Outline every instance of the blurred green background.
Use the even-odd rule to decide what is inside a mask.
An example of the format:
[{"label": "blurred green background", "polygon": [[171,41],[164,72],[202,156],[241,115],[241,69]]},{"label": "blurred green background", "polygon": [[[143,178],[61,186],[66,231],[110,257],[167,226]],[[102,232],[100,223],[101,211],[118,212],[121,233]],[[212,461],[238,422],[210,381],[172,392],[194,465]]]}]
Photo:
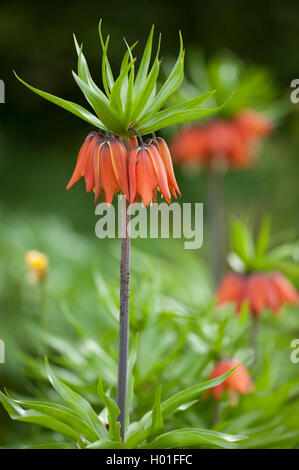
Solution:
[{"label": "blurred green background", "polygon": [[[67,217],[78,230],[90,233],[94,224],[92,196],[82,197],[82,183],[78,184],[70,193],[65,193],[65,186],[72,172],[78,149],[90,129],[88,125],[35,95],[20,85],[13,75],[13,69],[31,85],[84,105],[84,98],[71,76],[71,71],[77,66],[72,34],[84,43],[86,55],[93,75],[100,79],[100,50],[97,27],[98,19],[103,18],[104,33],[111,35],[110,56],[113,67],[116,71],[125,48],[123,37],[131,44],[138,39],[142,49],[152,23],[163,36],[161,56],[175,55],[178,50],[178,29],[182,30],[186,51],[195,45],[200,46],[208,57],[228,48],[248,63],[270,67],[283,94],[291,92],[290,83],[297,75],[297,49],[296,44],[299,7],[297,1],[251,2],[245,6],[243,2],[200,2],[188,0],[184,3],[169,1],[132,1],[128,7],[121,2],[45,2],[41,3],[30,1],[24,2],[1,2],[2,27],[0,33],[1,78],[6,84],[6,103],[0,106],[1,178],[0,194],[2,208],[33,213],[52,213]],[[269,140],[264,148],[258,165],[246,172],[235,172],[228,175],[225,182],[227,203],[234,211],[254,207],[260,212],[263,208],[274,213],[275,222],[279,228],[294,227],[299,223],[295,215],[299,200],[298,187],[299,168],[297,164],[299,116],[298,106],[292,104],[292,112]],[[184,200],[204,201],[204,179],[187,180],[177,171]]]},{"label": "blurred green background", "polygon": [[[27,322],[39,324],[38,293],[28,287],[23,256],[28,249],[36,248],[49,254],[51,268],[47,287],[50,317],[50,329],[59,336],[73,338],[62,312],[66,304],[74,316],[84,322],[86,328],[108,345],[115,360],[116,334],[104,333],[110,324],[104,314],[96,330],[98,318],[111,296],[118,305],[118,287],[119,241],[96,240],[94,229],[96,219],[92,195],[86,195],[82,181],[66,193],[65,187],[72,173],[77,153],[90,127],[82,121],[31,93],[14,78],[13,69],[27,82],[41,89],[83,105],[84,101],[70,74],[77,65],[72,33],[83,43],[93,77],[100,77],[101,69],[97,22],[103,17],[103,31],[110,34],[110,62],[116,71],[125,48],[123,37],[131,44],[138,39],[143,48],[152,23],[163,34],[161,56],[172,56],[178,52],[178,29],[182,31],[187,57],[189,48],[199,45],[208,57],[225,50],[230,50],[249,64],[266,67],[272,71],[282,96],[290,94],[290,82],[298,76],[297,48],[299,5],[297,1],[279,2],[232,2],[186,0],[182,2],[169,1],[93,2],[38,2],[30,1],[1,2],[0,9],[0,77],[5,83],[5,104],[0,104],[0,221],[0,337],[6,340],[7,363],[0,366],[0,384],[21,394],[47,395],[48,391],[39,390],[31,376],[33,368],[26,369],[15,352],[35,350],[26,329]],[[224,180],[224,197],[227,214],[251,213],[258,222],[264,212],[272,214],[274,232],[282,234],[282,241],[298,238],[299,170],[298,159],[299,137],[299,105],[291,104],[289,114],[262,146],[257,163],[249,170],[228,172]],[[182,317],[187,311],[195,316],[211,299],[213,292],[211,274],[206,263],[206,241],[199,253],[184,252],[182,242],[163,240],[135,240],[133,244],[133,303],[138,307],[133,315],[133,330],[143,329],[152,308],[152,299],[159,291],[159,313]],[[185,173],[176,167],[176,173],[183,201],[205,202],[205,175]],[[273,338],[271,321],[266,318],[267,358],[279,346],[283,351],[279,360],[283,368],[288,341],[298,333],[298,327],[293,313],[280,328],[285,336]],[[11,424],[1,407],[0,414],[0,446],[24,443],[38,431],[27,425]],[[263,387],[280,386],[283,379],[267,369],[260,378]],[[206,365],[201,357],[197,369],[181,379],[184,385],[193,384]],[[109,294],[105,297],[102,284],[96,290],[93,275],[98,269],[109,286]],[[179,342],[180,320],[172,325],[169,341]],[[288,379],[293,381],[296,374],[295,367],[289,364],[287,351]],[[202,344],[193,337],[193,354],[200,354]],[[184,371],[184,359],[179,348],[174,355]],[[139,385],[146,390],[148,380],[139,372]],[[278,397],[269,412],[275,414],[281,405]],[[158,368],[155,373],[166,379],[171,373]],[[188,368],[194,362],[194,355],[185,359]],[[162,317],[161,337],[166,326]],[[257,406],[263,407],[265,402],[261,398]],[[68,379],[71,384],[77,381],[70,375]],[[190,424],[195,418],[191,416],[185,420]],[[219,341],[213,332],[211,341]]]}]

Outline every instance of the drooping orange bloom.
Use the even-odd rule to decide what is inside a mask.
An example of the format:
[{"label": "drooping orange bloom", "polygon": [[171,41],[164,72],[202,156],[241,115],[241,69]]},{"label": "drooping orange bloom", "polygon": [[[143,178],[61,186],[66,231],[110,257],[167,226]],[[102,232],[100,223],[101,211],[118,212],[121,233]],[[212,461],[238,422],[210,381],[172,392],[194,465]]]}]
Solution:
[{"label": "drooping orange bloom", "polygon": [[138,146],[138,141],[137,137],[130,137],[129,142],[129,150],[135,146]]},{"label": "drooping orange bloom", "polygon": [[171,196],[168,181],[168,173],[163,160],[159,153],[157,146],[152,143],[134,147],[130,150],[128,158],[129,179],[130,191],[130,202],[136,202],[141,195],[143,205],[148,206],[152,201],[156,202],[157,198],[157,190],[159,190],[169,204],[171,200]]},{"label": "drooping orange bloom", "polygon": [[127,152],[125,146],[119,139],[114,136],[104,136],[95,132],[91,132],[85,140],[81,148],[77,159],[77,163],[71,179],[67,186],[67,190],[71,188],[81,177],[85,178],[87,193],[94,189],[95,195],[95,203],[102,189],[103,200],[108,203],[111,203],[115,193],[120,192],[126,196],[129,201],[128,167],[127,160]]},{"label": "drooping orange bloom", "polygon": [[181,194],[177,184],[173,168],[172,160],[170,152],[168,147],[164,139],[160,137],[156,137],[149,142],[156,146],[160,156],[164,164],[167,176],[168,184],[170,190],[174,197],[177,198],[177,193],[180,197]]},{"label": "drooping orange bloom", "polygon": [[269,120],[259,113],[255,111],[250,109],[246,109],[238,113],[238,114],[235,118],[235,122],[238,127],[241,134],[244,139],[249,142],[253,142],[258,140],[270,134],[273,129],[273,125],[271,124]]},{"label": "drooping orange bloom", "polygon": [[270,309],[275,314],[279,314],[281,307],[286,304],[295,305],[299,303],[299,295],[297,291],[282,273],[255,273],[247,275],[236,274],[231,272],[226,275],[222,281],[217,291],[217,304],[234,303],[235,305],[236,314],[240,312],[243,302],[247,301],[250,311],[253,315],[258,316],[266,309]]},{"label": "drooping orange bloom", "polygon": [[271,132],[272,127],[269,121],[258,113],[251,110],[244,110],[238,114],[235,118],[229,120],[219,119],[210,121],[201,126],[194,126],[181,130],[174,138],[171,144],[171,151],[176,161],[187,162],[198,162],[210,168],[217,161],[223,161],[231,167],[241,167],[248,166],[251,162],[254,151],[253,144],[267,135]]},{"label": "drooping orange bloom", "polygon": [[206,396],[212,394],[216,400],[220,399],[224,390],[228,390],[231,399],[235,404],[238,394],[247,394],[254,391],[255,389],[253,382],[245,367],[242,362],[236,359],[222,359],[215,365],[209,377],[209,380],[216,378],[225,373],[229,371],[234,367],[238,366],[236,370],[231,373],[222,383],[207,391]]}]

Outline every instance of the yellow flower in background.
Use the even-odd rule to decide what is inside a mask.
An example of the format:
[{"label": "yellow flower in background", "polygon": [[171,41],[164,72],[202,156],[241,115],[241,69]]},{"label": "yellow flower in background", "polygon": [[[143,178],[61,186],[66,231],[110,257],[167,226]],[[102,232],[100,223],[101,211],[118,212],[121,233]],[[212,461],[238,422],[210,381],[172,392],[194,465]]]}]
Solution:
[{"label": "yellow flower in background", "polygon": [[48,270],[49,266],[49,260],[47,256],[43,253],[36,250],[29,250],[25,255],[25,260],[34,281],[44,281],[47,275]]}]

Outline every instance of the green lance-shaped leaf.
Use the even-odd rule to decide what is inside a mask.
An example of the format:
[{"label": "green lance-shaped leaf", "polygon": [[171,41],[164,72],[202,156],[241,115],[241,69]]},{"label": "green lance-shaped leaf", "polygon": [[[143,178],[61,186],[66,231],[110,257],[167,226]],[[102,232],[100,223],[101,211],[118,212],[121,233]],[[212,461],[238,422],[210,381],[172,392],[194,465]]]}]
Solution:
[{"label": "green lance-shaped leaf", "polygon": [[163,415],[161,405],[161,384],[157,389],[155,396],[152,412],[152,422],[149,434],[150,435],[154,434],[162,428],[163,428]]},{"label": "green lance-shaped leaf", "polygon": [[232,250],[246,263],[253,259],[255,255],[255,250],[252,236],[247,226],[236,218],[232,218],[231,223],[231,238]]},{"label": "green lance-shaped leaf", "polygon": [[[195,98],[189,100],[177,105],[168,108],[156,114],[158,120],[164,117],[168,117],[177,112],[184,111],[193,110],[205,101],[212,95],[215,93],[215,89],[211,91],[203,94]],[[142,127],[143,126],[148,126],[152,123],[155,123],[155,119],[149,119],[145,117],[138,121],[138,125]]]},{"label": "green lance-shaped leaf", "polygon": [[109,88],[107,70],[107,56],[109,41],[109,36],[108,34],[106,41],[106,42],[104,45],[103,53],[102,66],[102,78],[103,84],[106,94],[108,98],[110,97],[110,93],[112,89],[114,84],[114,79],[112,85],[112,81],[110,81],[111,89]]},{"label": "green lance-shaped leaf", "polygon": [[38,95],[55,104],[77,116],[92,125],[102,130],[106,129],[105,125],[94,115],[87,110],[81,106],[77,104],[55,96],[49,93],[40,90],[30,85],[24,81],[14,72],[17,79],[28,88]]},{"label": "green lance-shaped leaf", "polygon": [[245,436],[235,436],[213,431],[211,431],[199,428],[185,428],[168,432],[157,437],[152,442],[139,446],[143,449],[167,449],[187,447],[197,447],[199,446],[211,448],[226,448],[230,449],[238,447],[236,443],[241,440],[245,440]]},{"label": "green lance-shaped leaf", "polygon": [[98,383],[98,393],[100,397],[103,401],[106,407],[108,412],[109,430],[109,436],[110,440],[114,441],[121,442],[120,429],[120,423],[116,421],[120,413],[119,407],[116,402],[104,392],[102,377],[101,377]]},{"label": "green lance-shaped leaf", "polygon": [[[198,397],[202,392],[218,385],[224,381],[238,366],[220,376],[197,385],[188,388],[179,392],[161,403],[161,407],[163,420],[169,415],[173,413],[182,405],[190,402],[198,398]],[[145,440],[149,434],[150,426],[152,415],[152,411],[148,411],[138,423],[132,423],[128,433],[129,436],[125,443],[125,448],[134,448]]]},{"label": "green lance-shaped leaf", "polygon": [[132,118],[134,121],[137,120],[142,111],[147,103],[150,96],[155,86],[159,72],[160,65],[159,56],[160,47],[161,39],[161,34],[159,37],[159,43],[155,59],[152,68],[139,92],[133,102]]},{"label": "green lance-shaped leaf", "polygon": [[121,73],[118,78],[115,82],[112,90],[110,99],[111,105],[117,112],[118,113],[123,117],[123,110],[121,96],[121,92],[124,81],[127,78],[128,74],[136,59],[133,59],[124,69]]},{"label": "green lance-shaped leaf", "polygon": [[62,443],[55,442],[51,443],[47,443],[30,446],[26,446],[28,447],[24,448],[28,450],[35,449],[75,449],[78,447],[74,444],[68,443]]},{"label": "green lance-shaped leaf", "polygon": [[92,87],[96,90],[97,92],[98,88],[92,79],[91,74],[90,74],[87,62],[82,50],[83,49],[83,45],[82,44],[80,48],[75,35],[73,35],[74,39],[75,47],[77,52],[78,58],[78,76],[88,85]]},{"label": "green lance-shaped leaf", "polygon": [[88,445],[87,448],[88,449],[122,449],[124,448],[122,444],[122,443],[114,441],[109,440],[107,439],[103,439],[105,440],[100,440]]},{"label": "green lance-shaped leaf", "polygon": [[33,410],[25,410],[13,400],[9,397],[1,392],[0,393],[0,399],[4,407],[10,416],[13,420],[37,424],[65,435],[72,439],[76,442],[81,440],[80,434],[76,430],[64,423],[50,416],[48,416],[41,412]]},{"label": "green lance-shaped leaf", "polygon": [[184,57],[183,42],[181,32],[180,35],[180,50],[178,58],[171,72],[158,93],[155,98],[150,108],[147,113],[147,117],[154,115],[165,103],[170,96],[178,89],[181,84],[183,80],[184,74]]},{"label": "green lance-shaped leaf", "polygon": [[98,436],[96,432],[86,423],[78,413],[67,407],[58,404],[47,402],[34,401],[20,400],[14,400],[14,402],[20,405],[33,410],[43,413],[45,415],[55,419],[67,425],[79,433],[84,436],[84,438],[91,442],[98,440]]},{"label": "green lance-shaped leaf", "polygon": [[113,131],[118,131],[121,126],[121,122],[115,111],[111,108],[110,103],[106,96],[100,90],[100,93],[97,93],[83,81],[80,78],[74,71],[73,76],[77,84],[83,93],[86,98],[92,105],[96,113],[104,124],[107,127]]},{"label": "green lance-shaped leaf", "polygon": [[135,69],[134,71],[134,66],[133,64],[129,74],[128,84],[127,88],[126,97],[124,108],[124,121],[129,123],[131,121],[132,111],[133,95],[134,79]]},{"label": "green lance-shaped leaf", "polygon": [[256,256],[259,258],[263,257],[266,253],[269,246],[270,238],[271,222],[271,218],[269,217],[265,217],[262,222],[262,223],[258,237],[256,243]]},{"label": "green lance-shaped leaf", "polygon": [[99,25],[99,35],[103,53],[102,62],[102,77],[103,83],[108,97],[109,95],[109,91],[111,92],[112,89],[114,84],[114,80],[110,64],[108,58],[107,54],[109,41],[109,35],[107,38],[106,43],[104,42],[101,29],[102,20],[100,20]]},{"label": "green lance-shaped leaf", "polygon": [[127,393],[126,420],[127,426],[129,426],[130,420],[130,410],[131,406],[134,396],[134,379],[133,370],[137,360],[138,346],[139,334],[138,332],[135,336],[133,345],[129,355],[128,364],[128,376]]},{"label": "green lance-shaped leaf", "polygon": [[75,392],[57,378],[47,362],[46,363],[46,368],[48,377],[51,384],[56,391],[66,403],[70,405],[76,412],[83,416],[86,421],[92,428],[100,438],[105,438],[107,435],[107,431],[105,427],[87,400],[77,393]]},{"label": "green lance-shaped leaf", "polygon": [[[84,55],[82,51],[82,45],[80,48],[77,41],[75,35],[74,36],[75,45],[78,56],[78,75],[81,80],[89,87],[93,90],[95,94],[103,97],[104,98],[105,96],[100,89],[94,82],[89,71],[88,65]],[[106,74],[103,78],[103,84],[108,97],[110,95],[106,77]],[[103,54],[104,55],[106,54],[109,40],[109,36],[108,36]],[[85,93],[86,98],[93,108],[93,101],[89,99]],[[104,80],[105,77],[105,82]]]},{"label": "green lance-shaped leaf", "polygon": [[143,127],[138,130],[142,135],[149,134],[156,131],[166,127],[181,123],[199,119],[199,118],[206,117],[217,112],[224,106],[222,104],[221,106],[214,108],[205,109],[201,108],[193,109],[189,109],[175,112],[171,111],[167,113],[167,111],[159,113]]},{"label": "green lance-shaped leaf", "polygon": [[[129,57],[133,63],[134,58],[133,60],[132,52],[134,48],[138,43],[138,41],[136,41],[130,48],[127,43],[125,39],[124,39],[127,49],[126,53],[125,53],[121,64],[120,71],[120,75],[127,66],[129,62]],[[121,102],[124,108],[126,107],[126,103],[128,98],[128,95],[129,79],[126,75],[121,88]],[[134,64],[133,64],[131,69],[130,70],[130,75],[131,77],[133,71],[133,87],[134,85]],[[125,122],[129,122],[127,121],[125,120]]]},{"label": "green lance-shaped leaf", "polygon": [[135,82],[134,89],[134,97],[136,97],[140,90],[143,86],[146,80],[148,72],[151,57],[154,28],[154,24],[151,29],[141,61],[139,67]]}]

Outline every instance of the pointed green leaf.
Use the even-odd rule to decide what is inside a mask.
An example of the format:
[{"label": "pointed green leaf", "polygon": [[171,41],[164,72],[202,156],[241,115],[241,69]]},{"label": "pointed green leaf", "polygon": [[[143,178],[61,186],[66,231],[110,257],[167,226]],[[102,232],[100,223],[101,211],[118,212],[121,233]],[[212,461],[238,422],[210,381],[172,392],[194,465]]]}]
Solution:
[{"label": "pointed green leaf", "polygon": [[[212,95],[215,93],[215,89],[211,91],[203,94],[195,98],[186,101],[182,103],[168,108],[156,114],[159,120],[164,117],[168,117],[177,112],[182,111],[193,110],[195,109]],[[142,119],[138,120],[138,126],[146,126],[155,121],[148,118],[146,114]]]},{"label": "pointed green leaf", "polygon": [[159,72],[160,65],[159,56],[160,46],[161,40],[161,36],[160,34],[158,48],[154,62],[150,72],[146,79],[144,84],[141,88],[139,92],[133,102],[132,118],[135,122],[139,116],[147,103],[150,96],[155,86]]},{"label": "pointed green leaf", "polygon": [[68,449],[75,449],[78,447],[74,444],[68,443],[64,443],[55,442],[51,443],[47,443],[36,445],[31,446],[27,446],[25,449]]},{"label": "pointed green leaf", "polygon": [[185,428],[168,432],[157,437],[150,443],[141,445],[140,448],[145,449],[166,449],[188,447],[194,447],[198,448],[200,446],[206,448],[226,448],[230,449],[237,448],[237,442],[245,439],[245,436],[235,436],[213,431],[197,428]]},{"label": "pointed green leaf", "polygon": [[121,127],[120,121],[115,111],[111,107],[109,101],[105,95],[100,90],[100,93],[96,93],[92,88],[87,85],[80,78],[74,71],[73,73],[74,79],[80,88],[86,98],[92,105],[95,111],[101,120],[107,127],[113,131]]},{"label": "pointed green leaf", "polygon": [[270,236],[271,225],[271,221],[270,217],[265,217],[262,222],[261,228],[258,237],[256,244],[256,256],[259,257],[263,257],[265,254],[269,246]]},{"label": "pointed green leaf", "polygon": [[[179,407],[196,399],[202,392],[218,385],[224,381],[237,367],[237,366],[220,376],[197,385],[188,388],[179,392],[168,399],[161,404],[162,414],[164,420],[169,415],[175,412]],[[147,438],[150,429],[150,425],[152,415],[152,411],[148,411],[138,423],[134,423],[130,426],[127,439],[125,443],[125,448],[134,448],[141,443]]]},{"label": "pointed green leaf", "polygon": [[208,109],[200,108],[182,111],[172,112],[167,113],[166,110],[161,116],[159,112],[154,118],[149,121],[145,125],[138,129],[141,135],[149,134],[156,131],[166,127],[181,123],[199,119],[208,116],[217,112],[224,106],[222,105],[216,108],[212,108]]},{"label": "pointed green leaf", "polygon": [[65,435],[69,437],[75,441],[75,442],[81,440],[80,434],[75,430],[71,427],[56,419],[34,410],[25,410],[9,397],[4,394],[0,391],[0,400],[8,413],[13,420],[37,424],[43,427],[56,431]]},{"label": "pointed green leaf", "polygon": [[28,88],[40,96],[55,104],[77,116],[92,125],[102,130],[106,129],[104,125],[98,118],[81,106],[72,102],[63,99],[46,92],[44,92],[28,84],[24,81],[14,72],[17,79]]},{"label": "pointed green leaf", "polygon": [[115,401],[105,393],[103,388],[102,377],[101,377],[98,383],[98,393],[107,408],[108,412],[109,430],[109,438],[113,441],[121,442],[120,429],[120,423],[116,421],[120,413],[119,407]]},{"label": "pointed green leaf", "polygon": [[150,109],[151,115],[155,113],[164,105],[167,100],[178,88],[181,84],[184,76],[184,57],[183,42],[181,32],[180,35],[180,49],[178,58],[171,72],[158,93],[155,98]]},{"label": "pointed green leaf", "polygon": [[146,80],[147,75],[149,67],[151,56],[153,37],[154,29],[154,25],[153,25],[150,32],[144,51],[139,67],[138,72],[136,76],[136,79],[134,89],[134,98],[138,94],[140,90],[143,86]]},{"label": "pointed green leaf", "polygon": [[77,393],[75,392],[58,379],[50,367],[48,363],[46,363],[46,368],[48,377],[51,384],[56,391],[66,403],[68,403],[75,411],[81,415],[84,419],[92,428],[100,438],[105,438],[107,435],[107,431],[105,427],[87,400]]},{"label": "pointed green leaf", "polygon": [[87,446],[87,449],[123,449],[123,445],[119,442],[113,441],[106,439],[102,440],[100,440],[93,443]]},{"label": "pointed green leaf", "polygon": [[[104,79],[109,87],[110,93],[114,84],[114,80],[110,64],[108,58],[107,54],[108,48],[108,42],[106,40],[107,44],[107,48],[105,48],[105,45],[102,34],[101,29],[102,20],[100,20],[99,25],[99,35],[102,48],[103,52],[102,65],[102,72],[103,82],[104,84]],[[108,92],[106,96],[109,96]],[[104,73],[105,74],[105,80],[104,78]],[[108,40],[109,36],[107,39]]]},{"label": "pointed green leaf", "polygon": [[153,408],[152,413],[152,424],[150,429],[149,434],[150,435],[154,434],[163,427],[163,418],[161,404],[161,385],[160,385],[157,390],[155,396]]},{"label": "pointed green leaf", "polygon": [[249,230],[247,226],[242,222],[236,218],[232,218],[231,223],[231,235],[232,251],[236,253],[245,263],[247,263],[254,258],[255,254],[255,250],[252,235]]},{"label": "pointed green leaf", "polygon": [[124,81],[128,74],[136,59],[135,59],[129,63],[122,72],[119,76],[114,85],[111,94],[110,100],[111,104],[117,112],[118,113],[122,116],[123,116],[123,110],[121,96],[121,92]]},{"label": "pointed green leaf", "polygon": [[13,400],[20,405],[42,413],[47,416],[51,417],[69,426],[73,429],[79,433],[84,436],[84,438],[92,442],[98,439],[98,435],[94,431],[87,423],[82,420],[82,416],[75,412],[73,410],[62,405],[48,402],[31,401],[23,400]]}]

